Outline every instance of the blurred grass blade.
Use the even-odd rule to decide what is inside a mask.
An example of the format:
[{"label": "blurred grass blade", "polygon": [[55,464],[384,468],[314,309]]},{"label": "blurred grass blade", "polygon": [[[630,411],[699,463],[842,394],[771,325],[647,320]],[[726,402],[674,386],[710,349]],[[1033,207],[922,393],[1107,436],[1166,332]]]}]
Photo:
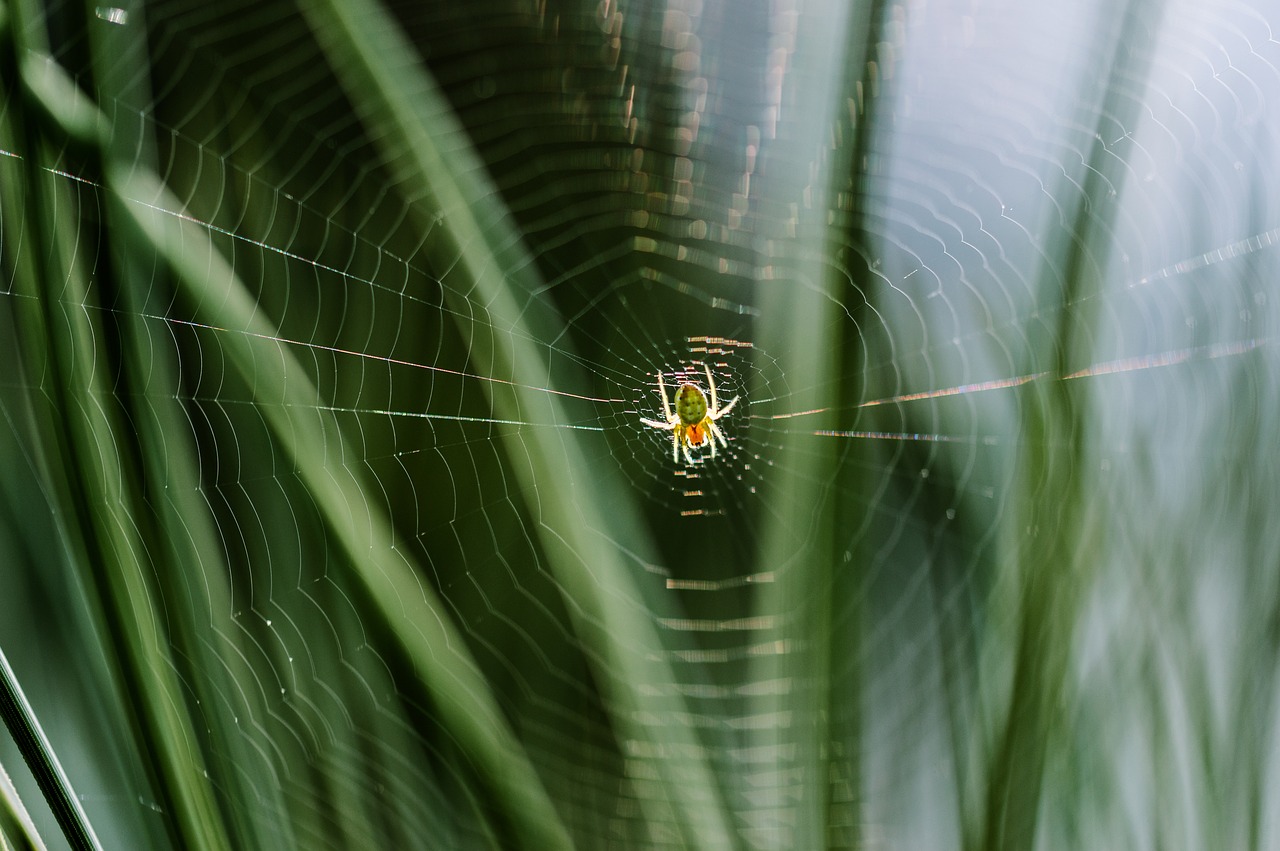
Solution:
[{"label": "blurred grass blade", "polygon": [[[539,849],[570,848],[569,839],[527,758],[512,733],[460,635],[434,591],[419,581],[401,555],[388,519],[362,496],[362,484],[345,465],[329,466],[321,462],[328,455],[348,456],[350,449],[333,447],[341,431],[303,370],[286,350],[271,342],[279,337],[231,268],[199,228],[176,215],[182,206],[147,173],[109,172],[109,184],[117,195],[120,214],[134,223],[179,277],[180,292],[204,323],[241,332],[226,336],[227,354],[263,398],[282,401],[260,408],[345,552],[350,565],[421,674],[450,730],[479,767],[527,847]],[[367,506],[363,523],[351,507],[356,505]]]},{"label": "blurred grass blade", "polygon": [[[758,571],[777,571],[777,582],[764,585],[758,599],[759,615],[778,618],[780,654],[761,656],[751,680],[787,683],[787,688],[762,696],[759,714],[785,720],[760,733],[760,746],[794,751],[795,777],[777,784],[776,797],[764,810],[777,812],[775,848],[825,848],[848,818],[833,812],[832,788],[840,778],[857,777],[861,772],[849,760],[857,751],[843,742],[833,746],[834,705],[856,705],[860,698],[856,681],[848,692],[836,691],[831,674],[836,657],[858,651],[853,647],[832,647],[836,534],[842,525],[836,513],[842,506],[827,489],[812,486],[838,467],[833,441],[819,441],[798,430],[783,433],[773,487],[779,510],[766,514]],[[784,113],[788,117],[773,141],[769,203],[794,212],[782,231],[768,234],[780,255],[760,290],[759,342],[762,352],[786,352],[789,371],[801,377],[809,395],[791,401],[798,410],[838,408],[841,304],[838,289],[845,279],[834,274],[826,255],[832,231],[825,211],[836,180],[843,177],[837,157],[822,157],[848,73],[857,69],[857,42],[849,37],[863,28],[875,4],[834,1],[811,3],[796,21],[793,84],[796,97]]]},{"label": "blurred grass blade", "polygon": [[18,851],[45,851],[45,847],[28,813],[20,800],[17,789],[2,764],[0,767],[0,848]]},{"label": "blurred grass blade", "polygon": [[[66,181],[51,180],[51,162],[66,143],[62,120],[72,119],[77,130],[104,124],[92,116],[93,109],[51,59],[38,39],[43,30],[17,17],[4,44],[5,80],[17,79],[19,67],[25,90],[68,99],[68,104],[10,98],[3,133],[24,151],[20,165],[24,179],[4,205],[11,213],[20,209],[26,240],[24,273],[14,277],[14,293],[31,298],[36,309],[21,314],[22,355],[29,386],[46,389],[49,423],[42,424],[39,461],[48,480],[69,560],[80,570],[96,632],[115,652],[107,656],[115,687],[129,705],[137,752],[153,778],[172,832],[191,848],[228,848],[212,793],[197,767],[201,764],[190,731],[198,728],[188,712],[159,613],[164,607],[158,604],[137,519],[142,516],[128,443],[117,438],[125,433],[107,372],[110,361],[98,348],[104,339],[88,278],[94,264],[85,262],[79,199]],[[16,107],[34,107],[29,114]]]},{"label": "blurred grass blade", "polygon": [[77,851],[88,851],[102,848],[64,771],[22,691],[4,653],[0,649],[0,715],[32,772],[71,847]]},{"label": "blurred grass blade", "polygon": [[[455,257],[465,286],[445,289],[446,296],[484,305],[490,321],[466,325],[464,335],[471,339],[470,353],[486,375],[511,377],[510,394],[491,396],[497,419],[572,422],[556,395],[538,390],[552,387],[544,349],[534,341],[564,340],[563,320],[535,292],[535,265],[445,98],[385,11],[376,2],[305,2],[305,12],[335,71],[390,160],[419,197],[435,203],[441,214],[432,224],[423,202],[417,208],[445,256]],[[578,636],[606,663],[596,668],[597,679],[609,697],[620,739],[644,743],[644,748],[663,755],[657,764],[667,802],[677,815],[677,828],[686,846],[708,849],[734,847],[733,833],[722,794],[694,729],[673,720],[688,714],[679,690],[644,687],[678,681],[668,666],[654,622],[670,603],[637,582],[617,546],[590,530],[607,528],[624,541],[646,540],[637,530],[634,498],[610,470],[590,466],[579,443],[564,440],[550,428],[502,433],[514,455],[529,461],[512,465],[525,493],[538,503],[542,522],[537,525],[561,584],[568,590],[568,610],[577,616]],[[457,317],[470,316],[469,304],[458,304]],[[641,717],[674,719],[668,723],[643,723]],[[616,506],[606,521],[599,506]]]},{"label": "blurred grass blade", "polygon": [[[1042,816],[1042,799],[1052,756],[1069,745],[1057,740],[1060,708],[1069,703],[1071,650],[1087,595],[1103,560],[1107,531],[1103,516],[1093,508],[1096,466],[1086,464],[1091,413],[1089,388],[1073,381],[1056,380],[1031,382],[1023,396],[1019,474],[1022,497],[1007,523],[1006,571],[1020,591],[1011,691],[992,757],[981,848],[1014,851],[1034,845]],[[1054,376],[1065,376],[1095,361],[1094,337],[1107,257],[1117,206],[1105,202],[1113,187],[1123,185],[1126,166],[1097,135],[1078,181],[1083,185],[1069,237],[1062,246],[1063,306],[1053,333],[1040,338],[1040,364]],[[1125,127],[1136,126],[1139,102],[1127,96],[1125,86],[1148,77],[1153,54],[1143,46],[1145,33],[1156,31],[1164,4],[1130,0],[1120,14],[1112,45],[1109,81],[1085,122],[1096,125],[1103,120]],[[1046,264],[1041,274],[1054,279],[1060,272]]]}]

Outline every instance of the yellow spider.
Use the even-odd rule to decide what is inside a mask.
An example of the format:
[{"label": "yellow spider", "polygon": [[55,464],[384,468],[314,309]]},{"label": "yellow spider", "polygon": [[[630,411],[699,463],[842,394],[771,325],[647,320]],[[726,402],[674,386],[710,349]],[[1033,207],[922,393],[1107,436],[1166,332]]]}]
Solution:
[{"label": "yellow spider", "polygon": [[[715,421],[729,414],[740,397],[735,397],[723,408],[719,408],[714,379],[708,365],[704,364],[710,395],[710,405],[702,390],[692,383],[682,383],[675,392],[672,402],[668,404],[662,373],[658,375],[660,393],[662,397],[665,420],[661,421],[644,418],[640,419],[644,425],[673,432],[673,460],[678,462],[682,447],[686,463],[692,465],[694,461],[689,446],[699,446],[706,442],[710,443],[712,459],[716,456],[716,438],[727,448],[727,440]],[[675,408],[675,414],[671,409],[673,404]]]}]

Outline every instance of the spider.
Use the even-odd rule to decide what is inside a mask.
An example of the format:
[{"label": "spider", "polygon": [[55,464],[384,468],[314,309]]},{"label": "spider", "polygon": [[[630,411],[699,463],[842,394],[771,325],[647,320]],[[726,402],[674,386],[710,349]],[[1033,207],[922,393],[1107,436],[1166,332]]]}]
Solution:
[{"label": "spider", "polygon": [[[661,421],[641,417],[643,425],[673,431],[673,460],[678,463],[681,449],[687,464],[695,463],[689,448],[709,441],[712,459],[716,456],[716,438],[727,448],[727,440],[715,421],[730,413],[740,397],[735,397],[723,408],[719,407],[714,379],[708,365],[704,364],[710,396],[710,404],[701,389],[692,383],[682,383],[676,390],[670,405],[667,400],[662,373],[658,374],[659,388],[662,398],[665,420]],[[675,408],[675,414],[671,409],[673,404]]]}]

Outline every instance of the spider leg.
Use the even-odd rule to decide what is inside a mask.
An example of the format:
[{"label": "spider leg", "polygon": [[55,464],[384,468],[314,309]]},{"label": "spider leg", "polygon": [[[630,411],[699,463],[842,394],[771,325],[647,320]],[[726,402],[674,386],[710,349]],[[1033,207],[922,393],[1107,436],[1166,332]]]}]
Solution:
[{"label": "spider leg", "polygon": [[[721,429],[712,421],[709,425],[709,429],[713,436],[716,438],[727,448],[728,445],[727,440]],[[712,445],[713,454],[714,456],[715,441],[714,439],[710,441]]]},{"label": "spider leg", "polygon": [[[673,463],[679,463],[679,452],[681,443],[679,430],[673,428]],[[688,450],[686,446],[685,451],[687,457],[688,455]]]},{"label": "spider leg", "polygon": [[648,426],[665,430],[669,430],[673,429],[675,423],[667,422],[662,422],[645,418],[641,418],[641,423]]},{"label": "spider leg", "polygon": [[670,406],[665,391],[665,385],[661,371],[658,374],[659,389],[664,411],[664,415],[668,422],[672,422],[673,418]]},{"label": "spider leg", "polygon": [[710,406],[709,411],[711,416],[715,419],[722,417],[730,412],[740,397],[735,397],[721,410],[718,405],[718,398],[713,376],[708,365],[704,361],[704,367],[708,380],[710,400]]},{"label": "spider leg", "polygon": [[683,446],[684,452],[684,456],[687,464],[691,466],[695,463],[689,449],[688,443],[686,441]]}]

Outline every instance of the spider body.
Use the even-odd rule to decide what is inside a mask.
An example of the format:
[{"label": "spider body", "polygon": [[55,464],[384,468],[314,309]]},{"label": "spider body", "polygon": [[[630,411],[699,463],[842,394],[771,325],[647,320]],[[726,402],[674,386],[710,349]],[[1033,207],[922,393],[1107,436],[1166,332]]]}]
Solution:
[{"label": "spider body", "polygon": [[708,409],[707,398],[700,389],[691,383],[684,383],[677,390],[674,397],[675,412],[686,426],[697,426],[705,419]]},{"label": "spider body", "polygon": [[696,385],[686,382],[678,387],[671,402],[667,399],[663,377],[659,372],[659,388],[663,403],[664,421],[641,418],[642,423],[651,427],[673,431],[673,460],[678,463],[682,449],[686,463],[691,465],[695,462],[689,449],[709,442],[712,459],[716,456],[716,441],[727,448],[729,442],[715,422],[731,411],[740,397],[735,397],[723,408],[719,407],[714,379],[708,365],[704,364],[710,398]]}]

